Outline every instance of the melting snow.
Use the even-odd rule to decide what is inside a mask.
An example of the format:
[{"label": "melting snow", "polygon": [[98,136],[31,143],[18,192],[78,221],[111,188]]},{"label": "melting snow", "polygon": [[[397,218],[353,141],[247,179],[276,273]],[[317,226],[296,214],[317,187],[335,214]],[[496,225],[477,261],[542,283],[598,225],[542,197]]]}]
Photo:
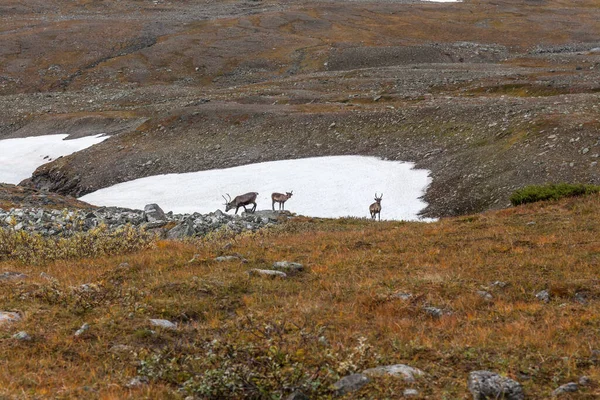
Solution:
[{"label": "melting snow", "polygon": [[108,138],[100,135],[92,136],[69,140],[64,140],[68,135],[62,134],[60,135],[52,135],[22,138],[0,140],[0,182],[7,183],[17,184],[23,180],[30,177],[38,167],[59,157],[68,155],[84,149],[93,145],[99,143]]},{"label": "melting snow", "polygon": [[257,209],[271,209],[271,192],[293,191],[293,197],[286,202],[286,209],[302,215],[318,217],[341,217],[346,216],[369,217],[368,209],[376,193],[383,194],[381,219],[417,220],[419,212],[428,205],[421,199],[431,181],[429,171],[413,169],[413,163],[381,160],[375,157],[353,156],[333,156],[259,163],[230,168],[178,174],[157,175],[126,182],[88,194],[79,199],[100,206],[117,206],[139,209],[150,203],[158,203],[162,208],[176,213],[211,212],[217,209],[224,209],[222,195],[229,193],[232,197],[251,191],[259,192]]}]

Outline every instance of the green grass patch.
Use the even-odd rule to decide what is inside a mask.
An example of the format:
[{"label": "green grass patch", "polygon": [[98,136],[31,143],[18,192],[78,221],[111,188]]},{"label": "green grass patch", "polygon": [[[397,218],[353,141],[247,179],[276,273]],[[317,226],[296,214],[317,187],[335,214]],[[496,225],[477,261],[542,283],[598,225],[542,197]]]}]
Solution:
[{"label": "green grass patch", "polygon": [[572,197],[596,193],[600,192],[600,186],[585,184],[576,184],[560,183],[558,184],[534,185],[525,187],[516,191],[511,195],[510,200],[514,206],[529,203],[548,200],[556,200],[567,197]]}]

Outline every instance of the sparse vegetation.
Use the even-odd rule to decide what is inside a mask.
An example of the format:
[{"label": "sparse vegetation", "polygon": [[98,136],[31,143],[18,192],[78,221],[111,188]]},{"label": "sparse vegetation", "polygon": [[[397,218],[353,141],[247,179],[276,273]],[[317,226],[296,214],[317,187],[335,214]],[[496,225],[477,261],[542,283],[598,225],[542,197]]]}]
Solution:
[{"label": "sparse vegetation", "polygon": [[154,235],[132,226],[128,225],[121,229],[111,232],[105,225],[101,225],[85,233],[81,232],[70,237],[52,238],[44,237],[36,233],[26,232],[21,230],[5,229],[0,229],[0,261],[6,259],[19,261],[23,263],[38,263],[61,259],[75,259],[123,254],[149,247],[155,239]]},{"label": "sparse vegetation", "polygon": [[558,183],[560,184],[531,185],[518,190],[511,195],[510,200],[513,205],[518,205],[548,200],[558,200],[565,197],[581,196],[600,192],[600,186],[587,184],[578,184]]}]

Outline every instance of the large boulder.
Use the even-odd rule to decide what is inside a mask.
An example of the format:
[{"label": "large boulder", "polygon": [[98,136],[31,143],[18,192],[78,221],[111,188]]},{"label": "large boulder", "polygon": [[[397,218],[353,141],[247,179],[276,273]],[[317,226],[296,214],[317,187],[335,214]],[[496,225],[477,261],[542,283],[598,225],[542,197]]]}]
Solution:
[{"label": "large boulder", "polygon": [[153,203],[154,204],[149,204],[144,207],[144,218],[146,222],[154,223],[155,222],[164,221],[168,220],[164,212],[158,205]]},{"label": "large boulder", "polygon": [[506,400],[522,400],[525,398],[523,390],[519,383],[511,379],[489,371],[474,371],[469,374],[468,383],[468,387],[473,397],[473,400],[501,399]]}]

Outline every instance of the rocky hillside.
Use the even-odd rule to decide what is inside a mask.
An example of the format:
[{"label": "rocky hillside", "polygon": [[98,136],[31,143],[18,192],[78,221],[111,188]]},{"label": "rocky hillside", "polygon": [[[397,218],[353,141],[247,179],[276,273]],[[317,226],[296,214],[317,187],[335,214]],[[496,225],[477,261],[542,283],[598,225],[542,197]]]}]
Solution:
[{"label": "rocky hillside", "polygon": [[460,3],[423,3],[416,1],[343,2],[275,1],[246,2],[86,1],[69,2],[28,0],[3,3],[0,14],[0,139],[52,133],[67,133],[77,136],[105,132],[113,136],[101,144],[39,168],[26,186],[77,196],[129,179],[167,172],[185,172],[262,161],[337,154],[363,154],[416,162],[418,167],[431,169],[434,182],[427,194],[427,216],[454,215],[507,206],[509,193],[523,185],[553,181],[598,183],[600,67],[600,10],[594,0],[494,1],[466,0]]}]

